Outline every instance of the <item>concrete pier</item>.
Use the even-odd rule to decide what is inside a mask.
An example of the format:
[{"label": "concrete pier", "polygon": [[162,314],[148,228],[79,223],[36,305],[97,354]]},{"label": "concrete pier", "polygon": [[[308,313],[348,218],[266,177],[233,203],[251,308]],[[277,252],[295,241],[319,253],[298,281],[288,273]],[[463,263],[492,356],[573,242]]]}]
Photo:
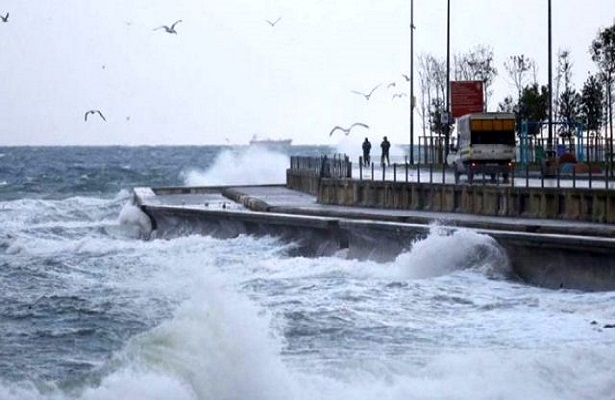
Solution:
[{"label": "concrete pier", "polygon": [[568,288],[586,290],[615,290],[615,226],[609,224],[553,219],[480,215],[412,209],[348,206],[320,204],[314,194],[273,185],[269,186],[141,188],[134,189],[134,201],[152,220],[159,236],[194,234],[206,234],[223,238],[234,237],[241,234],[262,235],[274,235],[293,242],[295,254],[306,256],[322,256],[331,255],[343,249],[352,258],[388,261],[410,248],[415,240],[426,237],[435,221],[451,230],[467,228],[492,237],[507,254],[515,277],[531,284],[552,288]]}]

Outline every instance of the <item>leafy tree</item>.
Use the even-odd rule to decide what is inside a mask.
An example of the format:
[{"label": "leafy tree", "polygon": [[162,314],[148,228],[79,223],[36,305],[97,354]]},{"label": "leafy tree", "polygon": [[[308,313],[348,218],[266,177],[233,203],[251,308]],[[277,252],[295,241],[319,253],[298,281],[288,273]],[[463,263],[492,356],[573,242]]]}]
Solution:
[{"label": "leafy tree", "polygon": [[[556,115],[558,121],[566,123],[563,125],[558,125],[558,133],[563,139],[568,141],[572,146],[572,139],[576,131],[576,123],[580,117],[580,107],[581,97],[572,86],[572,62],[570,58],[570,51],[564,50],[559,52],[558,59],[557,92],[555,101]],[[563,86],[563,91],[560,92],[560,86]]]},{"label": "leafy tree", "polygon": [[605,108],[603,107],[604,103],[604,93],[602,84],[598,75],[589,75],[583,86],[581,93],[580,111],[581,115],[580,117],[589,135],[591,145],[591,137],[593,136],[595,141],[589,149],[589,157],[592,158],[592,148],[593,150],[593,159],[596,161],[598,156],[596,146],[598,136],[599,137],[603,123],[603,119]]},{"label": "leafy tree", "polygon": [[558,106],[558,114],[561,122],[566,123],[563,125],[558,125],[558,134],[565,140],[567,140],[572,144],[572,139],[576,131],[576,124],[580,117],[580,110],[581,96],[573,89],[566,89],[559,95]]},{"label": "leafy tree", "polygon": [[548,88],[544,85],[539,87],[537,83],[523,87],[518,105],[518,118],[522,121],[536,122],[528,127],[528,134],[535,136],[540,132],[543,121],[547,119],[548,113],[549,95]]},{"label": "leafy tree", "polygon": [[602,82],[605,86],[605,95],[606,118],[610,127],[610,147],[609,152],[613,154],[613,121],[612,98],[612,89],[615,76],[615,24],[599,32],[597,37],[592,43],[590,49],[590,53],[593,61],[595,62],[599,69]]},{"label": "leafy tree", "polygon": [[581,113],[581,119],[587,131],[598,135],[603,124],[604,112],[603,104],[604,100],[604,91],[601,83],[599,79],[596,75],[589,75],[583,86],[581,93],[580,109]]}]

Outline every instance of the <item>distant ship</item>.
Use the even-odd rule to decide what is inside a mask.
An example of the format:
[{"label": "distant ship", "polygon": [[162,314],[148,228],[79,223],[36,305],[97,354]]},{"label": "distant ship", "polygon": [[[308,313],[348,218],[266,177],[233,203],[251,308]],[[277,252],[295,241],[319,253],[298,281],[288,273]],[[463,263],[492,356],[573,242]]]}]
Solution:
[{"label": "distant ship", "polygon": [[249,143],[252,146],[260,146],[269,148],[280,149],[284,149],[290,147],[293,139],[274,139],[264,138],[262,139],[257,137],[257,135],[254,135]]}]

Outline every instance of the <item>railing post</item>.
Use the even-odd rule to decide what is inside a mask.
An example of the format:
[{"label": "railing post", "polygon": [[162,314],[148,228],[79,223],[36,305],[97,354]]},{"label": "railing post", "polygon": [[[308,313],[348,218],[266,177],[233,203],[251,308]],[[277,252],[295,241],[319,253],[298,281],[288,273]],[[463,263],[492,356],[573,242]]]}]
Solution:
[{"label": "railing post", "polygon": [[417,165],[417,183],[421,183],[420,164],[421,166],[420,161]]},{"label": "railing post", "polygon": [[542,171],[542,166],[541,168],[541,188],[544,188],[544,171]]},{"label": "railing post", "polygon": [[362,156],[359,156],[359,180],[361,180],[362,182],[363,176],[362,172],[363,166],[363,160]]},{"label": "railing post", "polygon": [[442,164],[442,182],[440,183],[444,184],[446,183],[445,180],[445,167],[446,165],[444,161]]},{"label": "railing post", "polygon": [[431,185],[433,182],[433,163],[434,162],[430,163],[429,174],[430,172],[430,181],[429,181]]},{"label": "railing post", "polygon": [[396,175],[397,165],[395,162],[393,165],[393,182],[396,182]]},{"label": "railing post", "polygon": [[515,179],[516,163],[512,163],[510,171],[510,176],[509,176],[511,184],[511,187],[515,188],[515,182],[514,184]]}]

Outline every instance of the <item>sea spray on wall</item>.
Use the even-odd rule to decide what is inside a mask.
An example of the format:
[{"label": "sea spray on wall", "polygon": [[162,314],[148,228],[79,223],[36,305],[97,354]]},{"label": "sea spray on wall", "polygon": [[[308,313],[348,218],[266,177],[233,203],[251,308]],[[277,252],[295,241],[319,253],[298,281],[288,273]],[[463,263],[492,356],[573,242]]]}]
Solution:
[{"label": "sea spray on wall", "polygon": [[187,186],[201,186],[267,184],[284,184],[286,180],[286,170],[290,164],[289,157],[284,154],[256,146],[234,150],[230,149],[220,152],[215,158],[212,165],[205,170],[195,169],[185,171],[181,177]]}]

